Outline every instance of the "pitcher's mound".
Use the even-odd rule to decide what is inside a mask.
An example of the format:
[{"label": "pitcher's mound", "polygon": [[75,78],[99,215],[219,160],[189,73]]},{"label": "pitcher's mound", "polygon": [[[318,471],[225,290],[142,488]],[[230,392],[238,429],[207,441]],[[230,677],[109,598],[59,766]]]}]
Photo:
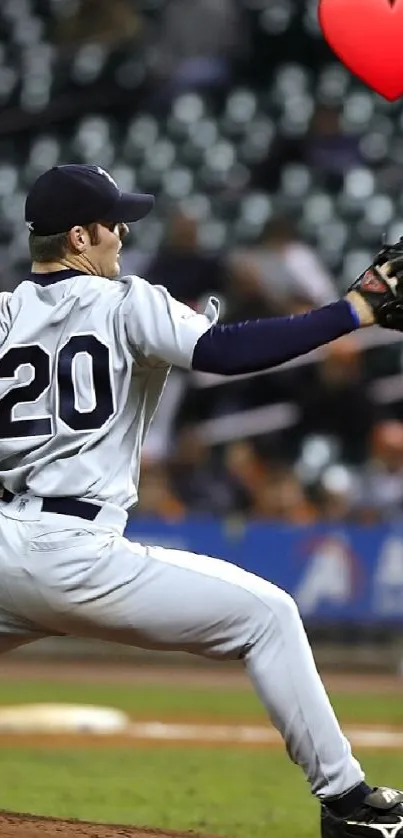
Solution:
[{"label": "pitcher's mound", "polygon": [[[8,812],[0,811],[0,832],[1,838],[154,838],[202,838],[194,832],[185,832],[166,831],[142,827],[136,827],[125,825],[106,825],[73,820],[64,820],[52,818],[46,818],[25,814],[16,814]],[[206,838],[214,838],[214,836],[202,836]]]}]

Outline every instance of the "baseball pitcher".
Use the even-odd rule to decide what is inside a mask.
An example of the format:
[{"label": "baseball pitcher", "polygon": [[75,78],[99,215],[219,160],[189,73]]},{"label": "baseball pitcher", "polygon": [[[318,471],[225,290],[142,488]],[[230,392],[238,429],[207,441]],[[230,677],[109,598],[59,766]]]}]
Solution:
[{"label": "baseball pitcher", "polygon": [[142,444],[172,366],[226,375],[256,371],[274,366],[357,329],[374,324],[403,330],[403,266],[400,254],[388,249],[353,284],[343,300],[300,316],[219,325],[219,303],[212,297],[201,314],[174,300],[165,289],[136,276],[119,277],[119,256],[127,225],[144,217],[154,206],[151,196],[122,193],[112,178],[96,165],[63,165],[43,173],[34,184],[25,205],[33,270],[14,292],[0,294],[0,482],[5,489],[0,505],[0,652],[46,636],[65,635],[103,639],[148,649],[179,650],[210,657],[242,661],[269,715],[285,741],[290,758],[300,766],[321,805],[323,838],[378,835],[388,838],[403,838],[403,792],[368,785],[336,718],[317,671],[297,607],[289,595],[268,582],[219,559],[128,542],[123,535],[128,511],[136,502]]}]

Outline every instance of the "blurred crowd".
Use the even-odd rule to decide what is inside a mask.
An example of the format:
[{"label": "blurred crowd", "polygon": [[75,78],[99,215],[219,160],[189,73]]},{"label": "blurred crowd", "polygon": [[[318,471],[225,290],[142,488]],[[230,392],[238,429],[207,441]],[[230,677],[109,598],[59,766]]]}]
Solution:
[{"label": "blurred crowd", "polygon": [[[0,7],[0,105],[0,287],[12,289],[27,272],[26,231],[20,228],[24,195],[34,176],[57,162],[95,162],[111,170],[124,188],[156,192],[157,206],[152,218],[133,232],[122,255],[122,271],[143,276],[199,311],[210,294],[220,298],[222,322],[297,314],[337,299],[378,248],[385,228],[392,239],[402,234],[403,116],[371,95],[351,87],[351,76],[335,62],[318,31],[317,0],[103,0],[2,0]],[[371,348],[354,335],[335,342],[306,363],[286,366],[275,372],[223,382],[208,376],[172,372],[144,449],[139,502],[133,515],[156,515],[175,521],[189,514],[309,523],[319,520],[368,524],[403,516],[403,358],[400,343]]]},{"label": "blurred crowd", "polygon": [[257,439],[247,439],[230,442],[216,449],[201,439],[194,425],[184,426],[178,434],[170,457],[161,459],[146,456],[143,460],[139,503],[133,514],[137,516],[158,516],[166,520],[177,521],[188,515],[216,515],[223,517],[304,525],[324,521],[334,524],[345,523],[368,525],[399,520],[403,513],[403,422],[386,420],[374,425],[369,437],[369,457],[359,468],[348,466],[337,461],[328,463],[329,441],[319,437],[305,438],[302,458],[294,464],[271,453]]}]

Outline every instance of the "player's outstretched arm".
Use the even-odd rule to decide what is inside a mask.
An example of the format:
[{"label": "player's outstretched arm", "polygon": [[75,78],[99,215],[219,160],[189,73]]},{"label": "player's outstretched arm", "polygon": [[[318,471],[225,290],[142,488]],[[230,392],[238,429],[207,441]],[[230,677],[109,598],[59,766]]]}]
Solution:
[{"label": "player's outstretched arm", "polygon": [[396,282],[393,277],[389,277],[389,265],[379,267],[372,266],[354,282],[344,299],[305,314],[289,317],[271,318],[226,325],[214,325],[198,339],[193,353],[192,368],[196,370],[224,375],[235,375],[269,369],[313,350],[357,329],[382,321],[381,316],[385,305],[393,305],[396,298]]},{"label": "player's outstretched arm", "polygon": [[225,375],[233,375],[269,369],[313,350],[359,328],[376,324],[399,329],[394,311],[400,309],[400,322],[403,326],[403,296],[400,292],[400,280],[396,275],[390,276],[391,270],[388,262],[369,267],[353,284],[343,299],[302,315],[264,319],[226,325],[218,324],[219,303],[211,297],[203,313],[197,312],[174,299],[164,287],[152,285],[141,277],[125,277],[125,297],[121,313],[128,341],[137,363],[149,367],[174,365],[183,368]]}]

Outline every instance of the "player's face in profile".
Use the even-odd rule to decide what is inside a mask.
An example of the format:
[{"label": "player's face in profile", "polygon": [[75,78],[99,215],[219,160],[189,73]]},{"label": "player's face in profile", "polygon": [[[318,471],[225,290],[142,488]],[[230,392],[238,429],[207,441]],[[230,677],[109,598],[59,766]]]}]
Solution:
[{"label": "player's face in profile", "polygon": [[120,274],[120,267],[119,256],[122,245],[122,241],[128,230],[125,224],[114,224],[107,222],[98,222],[98,243],[92,246],[91,260],[97,269],[99,275],[110,278],[114,278]]}]

